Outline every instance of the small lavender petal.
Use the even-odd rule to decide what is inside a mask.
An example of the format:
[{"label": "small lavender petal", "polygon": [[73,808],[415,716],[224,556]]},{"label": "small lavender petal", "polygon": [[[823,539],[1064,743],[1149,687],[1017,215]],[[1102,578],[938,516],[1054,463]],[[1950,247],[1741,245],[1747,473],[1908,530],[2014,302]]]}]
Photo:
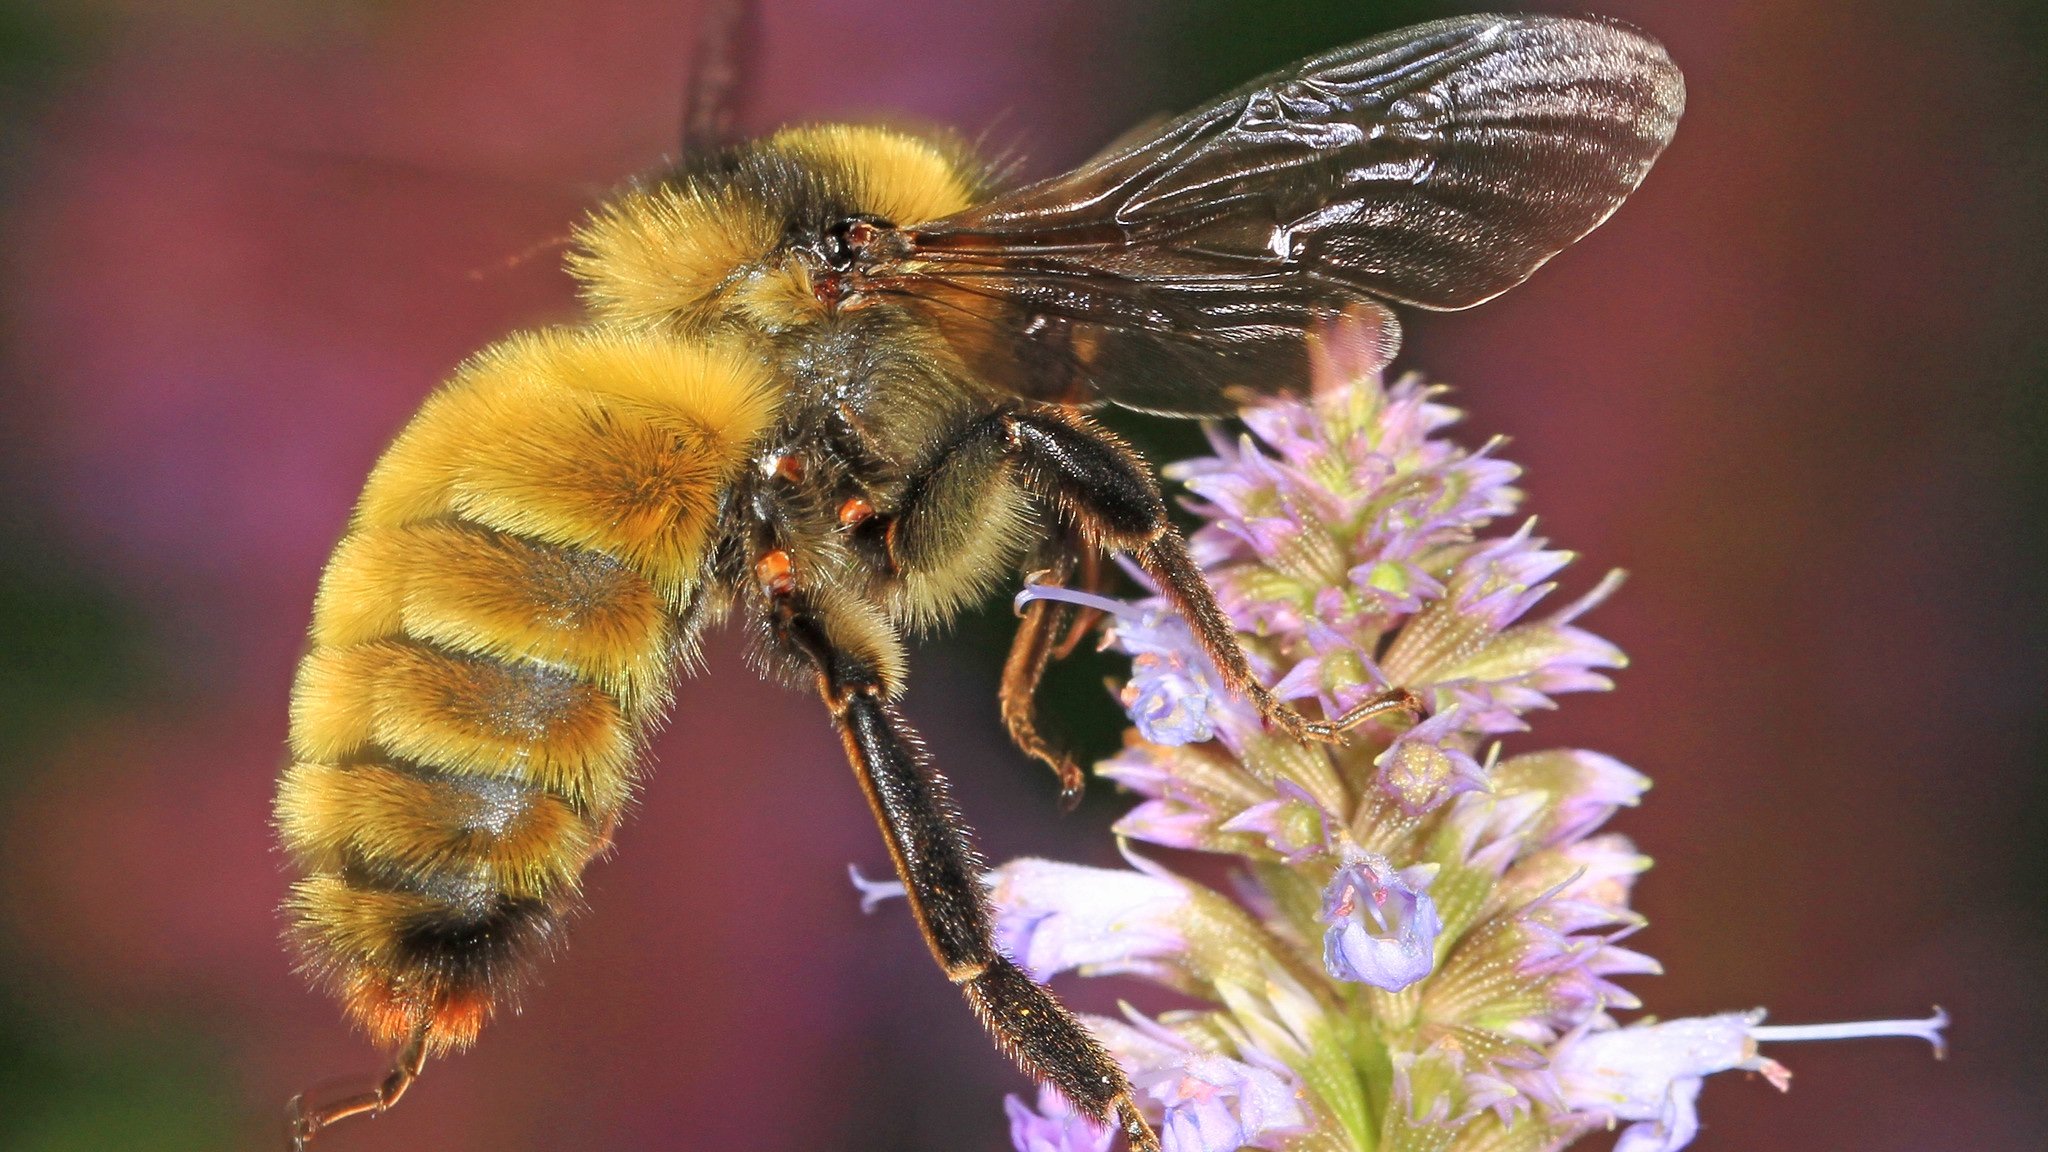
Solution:
[{"label": "small lavender petal", "polygon": [[985,878],[997,913],[995,933],[999,947],[1041,983],[1061,972],[1079,968],[1095,974],[1129,973],[1148,976],[1157,974],[1165,961],[1183,954],[1187,945],[1179,919],[1191,896],[1182,882],[1134,871],[1098,868],[1027,858],[1008,862]]},{"label": "small lavender petal", "polygon": [[[1236,753],[1248,742],[1263,737],[1264,724],[1255,708],[1242,696],[1229,690],[1183,619],[1160,611],[1153,611],[1136,624],[1120,619],[1111,636],[1116,646],[1133,655],[1132,675],[1121,696],[1141,736],[1156,744],[1170,746],[1199,743],[1215,738]],[[1264,671],[1254,662],[1255,674]]]},{"label": "small lavender petal", "polygon": [[1628,1027],[1587,1030],[1565,1039],[1552,1054],[1551,1069],[1568,1103],[1576,1109],[1600,1112],[1621,1120],[1658,1121],[1665,1119],[1673,1085],[1757,1062],[1756,1050],[1748,1029],[1762,1017],[1759,1012],[1738,1012]]},{"label": "small lavender petal", "polygon": [[1263,836],[1270,848],[1281,856],[1283,863],[1295,865],[1330,848],[1330,815],[1304,790],[1290,781],[1283,780],[1276,786],[1277,798],[1250,806],[1219,826],[1220,831],[1253,833]]},{"label": "small lavender petal", "polygon": [[1385,857],[1353,850],[1325,889],[1320,919],[1329,926],[1324,936],[1324,966],[1335,979],[1364,983],[1396,992],[1427,976],[1434,968],[1434,948],[1443,926],[1434,903],[1424,890],[1427,876],[1414,870],[1396,872]]},{"label": "small lavender petal", "polygon": [[1185,666],[1157,655],[1147,654],[1134,658],[1131,677],[1119,697],[1142,737],[1152,743],[1173,746],[1205,742],[1215,737],[1214,697],[1200,677],[1189,675]]},{"label": "small lavender petal", "polygon": [[1319,655],[1298,662],[1289,672],[1271,685],[1270,690],[1276,698],[1289,701],[1317,695],[1321,687],[1323,672],[1323,658]]},{"label": "small lavender petal", "polygon": [[1019,611],[1036,599],[1071,603],[1104,611],[1116,620],[1109,635],[1116,646],[1133,657],[1132,674],[1120,698],[1143,737],[1156,744],[1177,745],[1206,742],[1214,737],[1218,710],[1226,689],[1186,622],[1157,608],[1145,608],[1090,593],[1049,585],[1033,584],[1019,593],[1014,603]]},{"label": "small lavender petal", "polygon": [[1433,810],[1457,794],[1487,790],[1486,773],[1469,753],[1446,742],[1462,728],[1463,706],[1453,705],[1399,736],[1374,762],[1380,770],[1380,781],[1404,811],[1416,816]]},{"label": "small lavender petal", "polygon": [[1275,1072],[1209,1053],[1195,1052],[1178,1065],[1141,1078],[1139,1087],[1165,1108],[1160,1133],[1164,1152],[1228,1152],[1302,1129],[1307,1122],[1294,1088]]},{"label": "small lavender petal", "polygon": [[1704,1076],[1736,1068],[1756,1072],[1782,1091],[1789,1087],[1790,1071],[1757,1052],[1758,1041],[1772,1042],[1902,1036],[1924,1039],[1941,1052],[1947,1016],[1938,1010],[1929,1019],[1857,1022],[1844,1024],[1764,1027],[1762,1010],[1623,1027],[1585,1027],[1562,1040],[1552,1054],[1551,1070],[1567,1103],[1573,1108],[1622,1120],[1642,1121],[1630,1130],[1630,1147],[1650,1152],[1673,1152],[1690,1140],[1698,1125],[1691,1106]]},{"label": "small lavender petal", "polygon": [[1686,1078],[1675,1081],[1667,1087],[1658,1116],[1626,1127],[1616,1142],[1613,1152],[1676,1152],[1690,1144],[1697,1134],[1699,1127],[1696,1103],[1703,1084],[1701,1078]]},{"label": "small lavender petal", "polygon": [[1616,910],[1626,909],[1635,879],[1650,868],[1651,860],[1639,852],[1627,837],[1617,833],[1604,833],[1562,846],[1555,851],[1573,870],[1573,875],[1558,891],[1559,897],[1601,905]]},{"label": "small lavender petal", "polygon": [[1016,1152],[1107,1152],[1114,1141],[1113,1129],[1098,1124],[1074,1111],[1071,1106],[1053,1091],[1041,1089],[1036,1111],[1014,1095],[1005,1097],[1005,1110],[1009,1118],[1011,1141]]},{"label": "small lavender petal", "polygon": [[1121,1005],[1123,1019],[1081,1013],[1078,1017],[1087,1029],[1136,1083],[1146,1081],[1155,1074],[1178,1067],[1194,1051],[1186,1039],[1139,1012],[1127,1002]]},{"label": "small lavender petal", "polygon": [[1607,821],[1618,808],[1635,806],[1649,787],[1650,779],[1610,756],[1582,750],[1555,750],[1508,759],[1492,773],[1503,788],[1528,788],[1549,797],[1551,809],[1537,838],[1545,847],[1582,840]]},{"label": "small lavender petal", "polygon": [[1187,850],[1204,850],[1209,847],[1212,833],[1218,829],[1214,814],[1197,803],[1175,799],[1145,800],[1112,825],[1117,835],[1165,847]]}]

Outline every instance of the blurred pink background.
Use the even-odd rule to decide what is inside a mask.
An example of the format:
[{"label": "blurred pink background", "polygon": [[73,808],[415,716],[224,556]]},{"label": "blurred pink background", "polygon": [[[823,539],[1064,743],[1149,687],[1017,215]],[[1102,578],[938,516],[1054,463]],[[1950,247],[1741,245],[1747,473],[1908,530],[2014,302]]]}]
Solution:
[{"label": "blurred pink background", "polygon": [[[1781,1022],[1952,1012],[1954,1053],[1945,1064],[1902,1042],[1783,1049],[1794,1092],[1721,1076],[1705,1092],[1700,1149],[2037,1149],[2048,1145],[2042,807],[2044,302],[2048,265],[2042,25],[2026,5],[1604,0],[1599,7],[1661,37],[1689,76],[1689,110],[1672,151],[1616,219],[1515,293],[1474,313],[1415,319],[1403,364],[1457,385],[1471,442],[1506,432],[1547,536],[1633,579],[1591,622],[1634,656],[1615,696],[1569,699],[1530,739],[1612,751],[1658,781],[1644,808],[1619,821],[1659,861],[1638,894],[1653,926],[1638,939],[1669,971],[1636,987],[1665,1016],[1768,1005]],[[2,686],[27,684],[0,761],[0,1141],[23,1149],[275,1147],[282,1101],[318,1079],[367,1075],[379,1059],[288,967],[274,910],[288,879],[266,824],[290,681],[318,571],[372,460],[424,394],[465,354],[510,329],[567,318],[572,301],[549,242],[599,193],[672,150],[693,6],[657,0],[436,0],[338,5],[185,2],[7,7],[4,25],[40,35],[8,97],[0,489],[21,642]],[[710,643],[711,676],[686,685],[638,813],[590,880],[591,912],[522,1014],[495,1023],[473,1053],[435,1064],[402,1109],[323,1140],[334,1149],[1005,1148],[999,1098],[1026,1085],[989,1047],[898,909],[860,915],[844,867],[887,863],[825,717],[811,700],[754,681],[728,633]],[[750,126],[866,114],[946,123],[1021,153],[1028,174],[1051,172],[1186,93],[1178,52],[1266,5],[767,0]],[[1028,852],[1109,862],[1110,790],[1062,818],[1049,779],[999,738],[988,646],[955,640],[922,653],[909,700],[994,859]],[[1455,9],[1358,3],[1317,47]],[[1072,982],[1070,999],[1099,1010],[1142,988]],[[76,593],[99,633],[36,615]]]}]

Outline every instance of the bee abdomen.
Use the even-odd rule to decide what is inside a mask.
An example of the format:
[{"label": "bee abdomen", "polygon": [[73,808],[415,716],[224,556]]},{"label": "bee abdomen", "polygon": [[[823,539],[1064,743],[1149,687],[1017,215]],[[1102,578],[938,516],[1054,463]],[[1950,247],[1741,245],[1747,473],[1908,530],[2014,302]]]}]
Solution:
[{"label": "bee abdomen", "polygon": [[[665,693],[676,621],[644,576],[602,555],[538,543],[452,519],[395,529],[361,528],[336,551],[316,614],[315,645],[302,665],[293,700],[292,764],[281,781],[278,810],[285,844],[308,870],[289,903],[301,949],[339,988],[352,1013],[382,1039],[400,1040],[424,1021],[437,1048],[465,1042],[550,947],[578,896],[580,874],[631,796],[642,731]],[[339,601],[358,608],[351,587],[401,589],[395,614],[329,610]]]},{"label": "bee abdomen", "polygon": [[305,872],[286,905],[305,964],[335,986],[351,1014],[380,1040],[400,1043],[424,1027],[430,1051],[464,1044],[553,944],[579,898],[579,878],[631,798],[644,734],[664,707],[720,496],[774,411],[766,385],[744,359],[602,331],[521,336],[479,357],[424,407],[381,462],[321,582],[308,652],[292,693],[291,764],[281,779],[276,811],[283,842]]}]

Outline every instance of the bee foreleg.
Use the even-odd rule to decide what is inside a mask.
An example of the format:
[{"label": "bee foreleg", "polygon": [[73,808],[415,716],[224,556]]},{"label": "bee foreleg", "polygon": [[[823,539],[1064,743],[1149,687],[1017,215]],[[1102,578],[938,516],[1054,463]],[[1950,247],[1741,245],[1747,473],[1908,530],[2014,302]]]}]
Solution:
[{"label": "bee foreleg", "polygon": [[1278,699],[1255,677],[1235,630],[1168,516],[1167,506],[1143,459],[1110,432],[1064,409],[1042,408],[1001,414],[1005,439],[1034,488],[1057,504],[1098,548],[1125,550],[1188,622],[1193,634],[1229,687],[1247,697],[1267,722],[1299,740],[1340,741],[1344,732],[1372,717],[1394,711],[1422,715],[1421,701],[1401,688],[1381,694],[1335,718],[1312,721]]},{"label": "bee foreleg", "polygon": [[951,800],[946,780],[929,763],[913,730],[887,702],[878,659],[834,644],[831,624],[810,614],[799,591],[776,597],[772,610],[776,635],[806,656],[817,669],[819,691],[831,710],[850,762],[882,830],[917,923],[940,967],[962,991],[996,1043],[1029,1074],[1055,1088],[1082,1112],[1122,1128],[1135,1152],[1159,1152],[1157,1138],[1138,1112],[1130,1084],[1112,1057],[1061,1003],[997,950],[980,864],[971,846],[969,830]]}]

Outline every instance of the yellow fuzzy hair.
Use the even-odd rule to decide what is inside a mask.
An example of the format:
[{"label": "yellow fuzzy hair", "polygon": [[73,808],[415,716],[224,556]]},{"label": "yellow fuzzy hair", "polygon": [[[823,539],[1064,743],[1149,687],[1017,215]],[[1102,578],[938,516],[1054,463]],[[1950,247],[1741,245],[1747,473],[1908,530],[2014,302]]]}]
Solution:
[{"label": "yellow fuzzy hair", "polygon": [[852,173],[859,210],[905,226],[928,222],[966,209],[978,198],[981,183],[975,166],[962,149],[946,147],[929,139],[878,126],[827,124],[784,128],[770,139],[771,146],[783,148],[821,167],[842,169]]},{"label": "yellow fuzzy hair", "polygon": [[850,657],[867,662],[874,671],[882,687],[884,696],[893,698],[904,689],[908,670],[908,656],[898,631],[881,611],[864,598],[850,593],[836,585],[826,584],[813,590],[815,617],[825,627],[827,639],[834,649]]},{"label": "yellow fuzzy hair", "polygon": [[356,534],[344,541],[329,564],[316,599],[313,639],[317,647],[334,648],[406,634],[458,651],[507,659],[524,659],[578,669],[619,700],[626,712],[638,715],[661,706],[673,653],[673,617],[647,577],[599,552],[567,550],[442,520]]},{"label": "yellow fuzzy hair", "polygon": [[565,547],[602,551],[645,573],[674,607],[686,604],[722,492],[776,414],[778,393],[761,363],[734,346],[592,331],[556,330],[517,336],[473,358],[422,410],[385,455],[370,478],[357,513],[357,528],[396,527],[452,513],[483,526]]},{"label": "yellow fuzzy hair", "polygon": [[439,911],[433,898],[412,893],[362,890],[331,874],[317,874],[294,883],[285,906],[294,922],[291,934],[307,957],[307,967],[335,986],[350,1017],[382,1045],[404,1044],[418,1025],[427,1024],[427,1051],[435,1055],[467,1047],[494,1010],[495,994],[510,990],[464,984],[431,970],[409,969],[405,959],[403,927],[430,921]]},{"label": "yellow fuzzy hair", "polygon": [[560,795],[587,812],[614,813],[629,799],[634,743],[620,705],[595,685],[537,665],[459,656],[407,642],[380,641],[346,648],[313,650],[302,664],[292,701],[291,743],[294,754],[305,762],[345,763],[377,747],[390,754],[460,774],[509,778]]},{"label": "yellow fuzzy hair", "polygon": [[[798,322],[821,309],[800,269],[761,267],[762,276],[734,279],[743,268],[760,264],[782,239],[784,223],[768,201],[700,177],[628,191],[595,211],[578,229],[566,266],[580,280],[587,306],[605,321],[633,328],[688,327],[717,292],[728,287],[735,293],[729,303],[769,329]],[[906,225],[928,221],[969,208],[981,192],[980,167],[963,148],[877,126],[816,125],[782,129],[759,147],[793,157],[820,172],[850,197],[852,210]]]},{"label": "yellow fuzzy hair", "polygon": [[413,872],[465,872],[481,874],[493,891],[514,898],[544,899],[577,890],[581,867],[601,847],[602,838],[559,797],[528,790],[503,810],[494,810],[472,791],[372,763],[343,768],[305,762],[288,768],[279,785],[280,835],[287,848],[316,871],[338,871],[353,860],[375,867]]},{"label": "yellow fuzzy hair", "polygon": [[1040,531],[1032,502],[1007,468],[986,466],[962,456],[955,467],[940,467],[925,479],[923,499],[931,510],[914,524],[902,523],[897,545],[904,575],[890,608],[895,618],[913,630],[932,630],[942,626],[964,608],[981,602],[1001,583]]},{"label": "yellow fuzzy hair", "polygon": [[582,284],[582,293],[591,311],[613,323],[636,327],[665,325],[693,305],[708,298],[740,266],[760,260],[781,238],[781,226],[763,202],[730,193],[686,186],[660,185],[628,192],[600,208],[576,230],[566,267]]},{"label": "yellow fuzzy hair", "polygon": [[584,329],[515,336],[471,360],[427,403],[380,462],[320,584],[309,650],[293,690],[290,739],[294,762],[280,781],[276,810],[282,840],[306,873],[287,905],[307,966],[338,989],[350,1014],[383,1042],[402,1043],[421,1029],[431,1051],[465,1044],[574,907],[581,873],[630,799],[643,735],[663,702],[723,495],[777,415],[778,392],[760,362],[731,346]]}]

